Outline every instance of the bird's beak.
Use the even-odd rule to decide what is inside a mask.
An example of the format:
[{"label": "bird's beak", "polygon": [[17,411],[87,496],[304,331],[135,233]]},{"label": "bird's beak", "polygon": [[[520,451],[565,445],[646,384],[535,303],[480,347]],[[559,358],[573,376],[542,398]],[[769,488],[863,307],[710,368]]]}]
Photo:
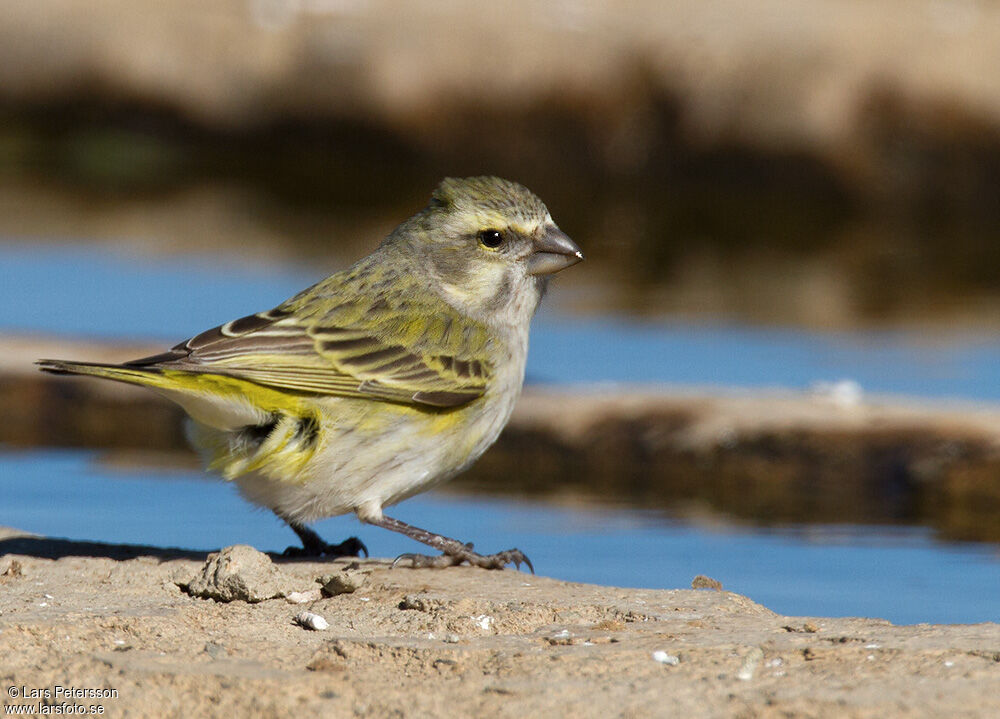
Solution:
[{"label": "bird's beak", "polygon": [[528,272],[532,275],[545,275],[552,274],[571,266],[584,259],[583,254],[577,245],[564,233],[553,225],[549,225],[543,235],[535,240],[533,244],[533,252],[528,259]]}]

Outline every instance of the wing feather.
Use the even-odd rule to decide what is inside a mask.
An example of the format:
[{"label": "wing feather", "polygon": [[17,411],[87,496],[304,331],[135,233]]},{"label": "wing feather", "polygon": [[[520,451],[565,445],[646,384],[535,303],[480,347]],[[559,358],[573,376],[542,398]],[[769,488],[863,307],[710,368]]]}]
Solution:
[{"label": "wing feather", "polygon": [[129,366],[178,370],[225,375],[276,388],[312,394],[364,398],[436,408],[453,408],[473,401],[485,393],[490,372],[482,360],[461,358],[433,328],[450,328],[451,322],[444,324],[432,312],[420,315],[425,319],[394,317],[383,309],[383,314],[407,328],[407,335],[419,338],[412,349],[382,338],[386,333],[379,327],[365,327],[351,321],[338,326],[324,317],[321,325],[300,321],[283,305],[273,310],[244,317],[201,333],[164,353],[129,362]]}]

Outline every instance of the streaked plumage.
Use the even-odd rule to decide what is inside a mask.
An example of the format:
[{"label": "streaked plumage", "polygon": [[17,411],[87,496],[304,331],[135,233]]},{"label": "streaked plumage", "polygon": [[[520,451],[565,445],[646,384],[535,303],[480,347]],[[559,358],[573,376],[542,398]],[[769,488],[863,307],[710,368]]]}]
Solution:
[{"label": "streaked plumage", "polygon": [[[444,538],[383,518],[381,509],[451,477],[471,464],[492,444],[508,420],[523,380],[530,320],[544,292],[548,275],[583,258],[576,246],[556,228],[542,202],[522,186],[498,178],[485,177],[442,181],[427,207],[397,227],[372,254],[273,308],[205,331],[163,353],[114,366],[45,359],[39,363],[46,371],[90,375],[148,386],[180,404],[192,418],[188,434],[211,468],[237,483],[245,497],[276,512],[296,530],[307,545],[317,538],[302,526],[305,522],[353,511],[364,521],[404,532],[445,551],[454,560],[492,559],[473,555],[458,557]],[[479,566],[503,566],[496,558]],[[497,558],[514,562],[519,554]]]}]

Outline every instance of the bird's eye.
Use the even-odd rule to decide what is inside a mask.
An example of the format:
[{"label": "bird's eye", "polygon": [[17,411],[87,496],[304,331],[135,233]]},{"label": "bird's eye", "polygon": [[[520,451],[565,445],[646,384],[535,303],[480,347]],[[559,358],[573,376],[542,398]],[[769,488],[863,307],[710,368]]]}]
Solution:
[{"label": "bird's eye", "polygon": [[504,235],[501,231],[493,229],[488,229],[480,232],[478,236],[479,242],[485,247],[492,249],[499,247],[503,243],[505,239]]}]

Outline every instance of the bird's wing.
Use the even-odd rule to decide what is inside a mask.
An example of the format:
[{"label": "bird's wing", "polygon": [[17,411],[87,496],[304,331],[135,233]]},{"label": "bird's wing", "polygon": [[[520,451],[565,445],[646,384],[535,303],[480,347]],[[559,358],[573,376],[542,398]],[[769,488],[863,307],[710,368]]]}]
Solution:
[{"label": "bird's wing", "polygon": [[484,395],[491,371],[485,362],[471,357],[486,344],[486,332],[479,327],[452,329],[453,321],[438,314],[408,310],[405,314],[384,307],[377,324],[363,321],[364,314],[347,307],[342,313],[334,311],[304,319],[284,306],[235,320],[197,335],[162,354],[129,362],[128,366],[178,370],[225,375],[272,387],[313,394],[364,398],[436,408],[450,408],[463,405]]}]

